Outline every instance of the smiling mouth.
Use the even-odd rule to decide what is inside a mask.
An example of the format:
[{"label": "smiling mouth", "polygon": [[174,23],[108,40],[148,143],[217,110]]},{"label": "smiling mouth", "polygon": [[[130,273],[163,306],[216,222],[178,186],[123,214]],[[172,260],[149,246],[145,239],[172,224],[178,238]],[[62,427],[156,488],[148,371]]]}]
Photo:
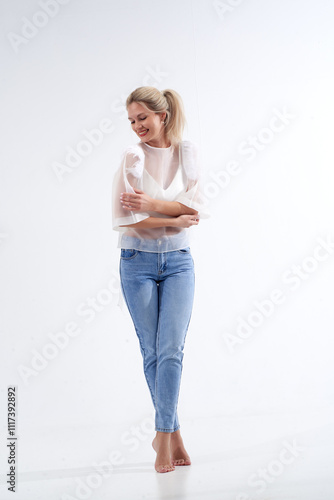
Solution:
[{"label": "smiling mouth", "polygon": [[139,133],[139,136],[142,137],[146,135],[148,131],[147,129],[145,132],[143,132]]}]

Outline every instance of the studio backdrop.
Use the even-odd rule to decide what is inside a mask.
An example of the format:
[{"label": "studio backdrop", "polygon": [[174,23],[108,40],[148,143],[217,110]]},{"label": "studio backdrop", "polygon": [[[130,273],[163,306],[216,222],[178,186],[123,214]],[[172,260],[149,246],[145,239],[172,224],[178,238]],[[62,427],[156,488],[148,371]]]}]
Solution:
[{"label": "studio backdrop", "polygon": [[[1,428],[6,435],[8,387],[15,387],[18,458],[21,473],[89,465],[102,451],[104,441],[97,445],[99,435],[133,461],[129,444],[132,425],[139,425],[146,436],[154,433],[153,410],[142,367],[142,359],[132,321],[120,295],[118,233],[112,230],[112,181],[125,147],[139,141],[126,117],[125,100],[131,91],[142,85],[175,89],[183,99],[187,121],[184,137],[197,143],[201,157],[203,189],[212,216],[191,229],[191,246],[196,272],[196,290],[192,318],[185,345],[179,409],[184,428],[200,419],[293,413],[302,427],[329,423],[333,412],[333,308],[334,278],[333,118],[334,112],[333,25],[334,5],[327,1],[240,1],[186,0],[155,1],[1,0],[1,194],[0,198],[1,316]],[[3,482],[8,469],[6,444],[2,441],[0,451]]]}]

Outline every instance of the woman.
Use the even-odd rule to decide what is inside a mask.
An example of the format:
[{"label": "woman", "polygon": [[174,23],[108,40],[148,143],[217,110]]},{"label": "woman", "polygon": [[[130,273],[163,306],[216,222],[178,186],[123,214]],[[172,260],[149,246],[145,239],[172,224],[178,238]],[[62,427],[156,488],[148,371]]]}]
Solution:
[{"label": "woman", "polygon": [[143,361],[144,372],[155,410],[155,424],[156,436],[151,444],[157,453],[155,468],[157,472],[168,472],[174,470],[176,465],[191,465],[190,458],[185,449],[180,432],[177,408],[181,377],[184,345],[192,310],[194,291],[194,264],[189,245],[189,228],[198,225],[200,217],[207,217],[200,189],[199,177],[198,154],[195,144],[189,141],[181,141],[185,120],[182,99],[176,91],[169,89],[161,92],[156,87],[138,87],[127,97],[126,106],[129,120],[140,141],[123,152],[121,165],[114,178],[113,187],[113,229],[120,231],[118,247],[121,248],[120,273],[122,292],[134,325],[139,342]]}]

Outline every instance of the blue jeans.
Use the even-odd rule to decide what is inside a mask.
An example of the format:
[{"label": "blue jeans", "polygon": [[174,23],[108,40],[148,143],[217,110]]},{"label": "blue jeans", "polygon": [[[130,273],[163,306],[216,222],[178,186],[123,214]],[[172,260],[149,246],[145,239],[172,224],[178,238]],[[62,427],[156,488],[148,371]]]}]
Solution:
[{"label": "blue jeans", "polygon": [[130,249],[121,249],[120,268],[120,273],[122,292],[134,325],[139,342],[143,361],[144,372],[155,410],[155,430],[162,432],[174,432],[180,428],[177,412],[178,399],[181,379],[184,344],[192,312],[195,280],[194,263],[189,247],[181,249],[162,253],[148,252]]}]

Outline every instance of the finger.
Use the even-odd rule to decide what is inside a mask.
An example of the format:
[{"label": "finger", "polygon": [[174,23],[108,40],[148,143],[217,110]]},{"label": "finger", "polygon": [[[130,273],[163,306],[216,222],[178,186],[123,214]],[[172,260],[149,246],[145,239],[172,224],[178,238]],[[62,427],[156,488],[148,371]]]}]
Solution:
[{"label": "finger", "polygon": [[120,194],[120,198],[128,199],[135,198],[139,198],[140,194],[138,193],[134,193],[124,192]]},{"label": "finger", "polygon": [[131,202],[132,203],[128,202],[122,202],[123,209],[124,208],[135,209],[139,209],[140,207],[141,206],[137,203]]},{"label": "finger", "polygon": [[132,203],[130,202],[136,202],[134,201],[138,200],[138,195],[134,195],[130,194],[131,195],[127,194],[129,195],[124,195],[120,197],[120,200],[124,202],[125,202],[129,203],[128,202]]},{"label": "finger", "polygon": [[127,206],[123,205],[123,208],[130,211],[135,211],[139,209],[136,207],[131,206]]}]

